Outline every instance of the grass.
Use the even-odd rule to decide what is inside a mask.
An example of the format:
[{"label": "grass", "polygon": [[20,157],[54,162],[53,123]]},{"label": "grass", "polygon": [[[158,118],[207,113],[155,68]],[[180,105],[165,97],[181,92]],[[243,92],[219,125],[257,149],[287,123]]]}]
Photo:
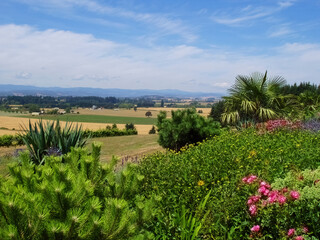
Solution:
[{"label": "grass", "polygon": [[145,155],[148,155],[155,152],[160,151],[164,151],[162,147],[157,143],[158,135],[155,134],[151,135],[142,135],[122,136],[118,137],[96,138],[88,140],[88,145],[91,145],[92,142],[101,142],[102,144],[101,154],[100,161],[105,162],[111,160],[112,156],[116,156],[122,159],[133,159],[137,157],[139,158]]},{"label": "grass", "polygon": [[157,119],[153,118],[149,118],[145,117],[146,118],[131,117],[115,116],[93,115],[85,115],[71,114],[67,114],[65,115],[60,115],[56,116],[44,115],[38,117],[26,115],[20,116],[18,115],[17,117],[29,118],[34,119],[39,119],[56,120],[74,122],[79,122],[100,123],[111,123],[122,124],[131,123],[139,125],[139,124],[152,125],[156,124]]},{"label": "grass", "polygon": [[[158,135],[155,134],[151,135],[136,135],[130,136],[110,137],[89,139],[87,146],[91,149],[91,142],[102,142],[101,156],[100,160],[103,162],[107,162],[111,159],[113,155],[118,157],[121,159],[128,159],[130,162],[130,159],[140,158],[145,155],[160,151],[164,151],[162,147],[157,143]],[[16,149],[25,149],[25,146],[19,146],[17,147],[0,147],[0,175],[4,176],[8,173],[7,164],[13,161],[12,156]]]}]

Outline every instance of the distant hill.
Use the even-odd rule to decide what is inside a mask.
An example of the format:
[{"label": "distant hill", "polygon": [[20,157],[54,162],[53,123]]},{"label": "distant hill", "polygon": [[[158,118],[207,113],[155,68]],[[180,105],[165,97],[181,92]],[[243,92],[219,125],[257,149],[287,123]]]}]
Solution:
[{"label": "distant hill", "polygon": [[110,96],[120,98],[128,97],[129,98],[135,97],[150,96],[174,97],[181,98],[185,98],[192,97],[190,98],[205,97],[214,97],[219,98],[224,94],[218,93],[190,92],[178,90],[170,89],[161,90],[139,89],[122,89],[112,88],[108,89],[96,88],[87,88],[81,87],[71,88],[49,87],[40,87],[21,85],[0,84],[0,96],[7,96],[12,95],[19,96],[32,95],[55,96],[55,97],[62,96],[93,96],[108,97]]}]

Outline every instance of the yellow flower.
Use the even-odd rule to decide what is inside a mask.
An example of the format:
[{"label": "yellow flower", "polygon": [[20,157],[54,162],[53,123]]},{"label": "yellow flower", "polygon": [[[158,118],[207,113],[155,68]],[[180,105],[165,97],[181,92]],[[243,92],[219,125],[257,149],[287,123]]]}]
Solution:
[{"label": "yellow flower", "polygon": [[199,180],[198,182],[198,186],[202,186],[206,183],[202,180]]},{"label": "yellow flower", "polygon": [[253,157],[257,155],[257,152],[255,150],[251,150],[253,151],[250,151],[250,156]]}]

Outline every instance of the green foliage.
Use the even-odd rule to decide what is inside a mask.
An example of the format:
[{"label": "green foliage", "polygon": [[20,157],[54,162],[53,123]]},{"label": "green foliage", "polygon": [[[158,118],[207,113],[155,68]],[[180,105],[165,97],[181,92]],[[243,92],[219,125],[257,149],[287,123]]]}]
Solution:
[{"label": "green foliage", "polygon": [[156,134],[156,131],[155,126],[151,126],[153,127],[149,130],[149,134]]},{"label": "green foliage", "polygon": [[11,146],[22,145],[23,143],[22,137],[18,135],[4,135],[0,136],[0,146],[4,146],[7,147]]},{"label": "green foliage", "polygon": [[285,80],[279,76],[271,78],[267,78],[267,71],[265,74],[259,73],[254,73],[249,76],[237,75],[235,84],[229,89],[230,96],[224,97],[225,101],[225,113],[222,114],[222,122],[228,123],[236,123],[239,121],[247,121],[249,120],[257,122],[261,122],[279,117],[283,113],[284,109],[288,103],[285,96],[280,95],[280,89],[285,85]]},{"label": "green foliage", "polygon": [[82,130],[81,126],[76,125],[75,127],[71,124],[66,123],[64,128],[61,127],[59,121],[43,123],[41,120],[33,124],[29,120],[29,126],[24,128],[24,134],[20,135],[23,141],[30,153],[33,161],[36,164],[40,164],[44,163],[46,155],[50,155],[50,151],[52,150],[56,151],[56,154],[65,154],[70,151],[72,147],[83,147],[86,142],[86,138]]},{"label": "green foliage", "polygon": [[30,112],[28,113],[36,112],[40,112],[40,108],[38,104],[25,104],[24,107]]},{"label": "green foliage", "polygon": [[220,101],[219,101],[213,104],[212,108],[211,109],[211,113],[210,111],[209,117],[211,117],[214,121],[218,121],[221,122],[221,117],[224,112],[225,108],[225,102],[226,101],[222,100]]},{"label": "green foliage", "polygon": [[104,124],[108,123],[113,124],[113,123],[122,124],[130,123],[137,124],[142,124],[151,125],[156,123],[156,118],[134,117],[110,116],[102,115],[85,115],[79,114],[81,115],[73,114],[65,114],[63,115],[50,115],[32,116],[28,116],[22,115],[16,117],[29,118],[33,118],[38,119],[38,118],[50,120],[56,120],[72,122],[85,122],[100,123],[104,123]]},{"label": "green foliage", "polygon": [[125,129],[128,130],[135,130],[136,129],[133,123],[129,123],[128,125],[128,123],[125,125]]},{"label": "green foliage", "polygon": [[161,102],[160,107],[164,107],[164,100],[162,98]]},{"label": "green foliage", "polygon": [[[251,129],[240,132],[232,132],[224,131],[221,135],[217,136],[198,145],[180,149],[180,152],[159,153],[145,158],[139,165],[139,173],[145,176],[143,191],[145,195],[156,194],[162,196],[160,217],[152,225],[153,231],[158,235],[167,236],[167,239],[179,239],[180,229],[175,223],[176,216],[172,214],[181,211],[181,206],[185,205],[187,212],[197,215],[198,206],[211,189],[212,192],[205,209],[210,211],[199,233],[203,239],[247,239],[250,234],[250,230],[252,226],[251,217],[248,212],[247,201],[251,190],[243,186],[241,179],[250,174],[255,174],[269,182],[273,182],[276,178],[283,177],[291,170],[308,168],[315,169],[320,166],[319,158],[320,154],[320,134],[306,131],[277,131],[272,133],[260,134]],[[203,212],[199,217],[204,216]]]},{"label": "green foliage", "polygon": [[90,155],[86,149],[74,149],[63,158],[59,157],[49,157],[44,165],[35,165],[31,162],[27,153],[20,155],[20,163],[10,164],[10,177],[1,180],[0,193],[0,239],[32,239],[37,240],[44,239],[84,239],[88,240],[111,239],[117,240],[134,239],[153,239],[152,235],[145,230],[145,226],[153,217],[154,212],[155,198],[146,199],[145,197],[138,195],[143,176],[133,172],[135,165],[129,165],[121,171],[114,172],[116,162],[114,158],[110,164],[102,166],[99,161],[100,146],[93,144],[93,149]]},{"label": "green foliage", "polygon": [[[270,200],[261,200],[265,202],[263,205],[261,202],[256,203],[257,209],[257,214],[250,219],[253,225],[258,225],[262,228],[259,233],[260,237],[267,237],[267,239],[286,239],[289,229],[294,229],[292,236],[293,240],[297,235],[302,236],[306,239],[318,239],[320,235],[319,223],[320,219],[319,213],[320,209],[320,167],[315,170],[308,169],[303,171],[291,171],[283,178],[277,178],[271,186],[270,192],[271,190],[277,196],[285,196],[285,200],[284,203],[274,202],[270,202]],[[291,193],[295,191],[295,198],[292,198]]]},{"label": "green foliage", "polygon": [[157,127],[159,134],[159,138],[158,142],[162,147],[171,149],[178,150],[184,146],[190,144],[196,143],[201,141],[209,137],[220,134],[220,123],[215,122],[211,119],[206,119],[198,114],[196,112],[195,108],[182,110],[172,111],[172,118],[168,119],[165,111],[161,111],[158,117]]},{"label": "green foliage", "polygon": [[147,111],[145,114],[146,117],[151,117],[152,115],[151,111]]},{"label": "green foliage", "polygon": [[[122,130],[118,129],[116,124],[113,124],[113,127],[107,126],[106,129],[92,130],[87,129],[83,131],[83,137],[88,138],[108,137],[117,136],[137,135],[138,133],[136,129],[132,129],[126,130],[127,129]],[[23,137],[20,135],[2,135],[4,136],[0,136],[0,146],[7,146],[5,147],[11,146],[22,145],[24,144]]]},{"label": "green foliage", "polygon": [[86,129],[84,132],[84,136],[93,138],[100,137],[105,137],[120,136],[133,135],[137,135],[138,133],[136,129],[128,129],[121,130],[117,128],[111,128],[110,126],[110,128],[95,130],[90,130]]}]

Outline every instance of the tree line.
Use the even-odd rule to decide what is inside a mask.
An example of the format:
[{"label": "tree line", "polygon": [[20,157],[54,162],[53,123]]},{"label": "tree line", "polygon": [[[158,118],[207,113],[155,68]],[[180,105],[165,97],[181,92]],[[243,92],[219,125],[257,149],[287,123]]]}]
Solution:
[{"label": "tree line", "polygon": [[145,98],[126,98],[104,97],[88,96],[90,97],[75,97],[71,96],[63,97],[39,96],[8,96],[6,97],[2,97],[0,103],[2,109],[9,109],[11,105],[22,105],[27,108],[31,107],[46,108],[53,108],[57,107],[63,109],[74,107],[79,107],[88,108],[93,106],[105,108],[110,109],[119,107],[132,108],[135,106],[140,107],[153,107],[154,103],[151,99]]}]

